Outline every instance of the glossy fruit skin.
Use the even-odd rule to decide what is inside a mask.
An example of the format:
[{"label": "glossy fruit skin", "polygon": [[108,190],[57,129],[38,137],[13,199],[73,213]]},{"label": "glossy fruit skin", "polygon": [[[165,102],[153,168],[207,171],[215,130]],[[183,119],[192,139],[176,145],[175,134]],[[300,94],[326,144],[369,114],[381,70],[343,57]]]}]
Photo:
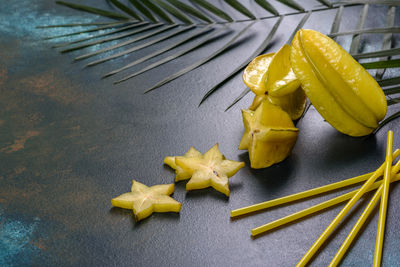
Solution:
[{"label": "glossy fruit skin", "polygon": [[343,133],[352,136],[362,136],[370,134],[378,125],[379,121],[385,117],[387,109],[387,104],[385,96],[381,88],[368,72],[341,47],[335,41],[324,35],[316,31],[303,29],[298,31],[293,40],[291,45],[290,56],[290,61],[294,72],[307,96],[318,111],[334,128]]}]

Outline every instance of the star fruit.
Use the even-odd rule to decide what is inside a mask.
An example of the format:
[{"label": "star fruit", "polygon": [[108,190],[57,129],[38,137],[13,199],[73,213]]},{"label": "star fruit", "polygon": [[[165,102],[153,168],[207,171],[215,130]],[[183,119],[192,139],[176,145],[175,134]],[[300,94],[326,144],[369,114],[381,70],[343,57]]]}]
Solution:
[{"label": "star fruit", "polygon": [[245,131],[240,142],[239,149],[248,149],[251,167],[256,169],[268,167],[276,163],[283,161],[290,153],[297,139],[298,134],[298,130],[294,125],[289,115],[279,107],[270,103],[269,101],[265,100],[258,107],[255,111],[247,110],[242,110],[243,120]]},{"label": "star fruit", "polygon": [[123,194],[111,200],[111,204],[116,207],[127,209],[132,209],[135,216],[136,221],[139,221],[149,216],[154,212],[179,212],[181,208],[181,203],[175,200],[169,196],[174,192],[174,184],[166,184],[156,185],[149,187],[134,180],[132,182],[131,192]]},{"label": "star fruit", "polygon": [[385,117],[387,109],[387,104],[385,96],[379,85],[361,65],[339,45],[335,41],[319,32],[312,30],[301,29],[297,32],[291,44],[290,59],[291,65],[296,76],[299,80],[303,89],[313,105],[318,111],[334,128],[343,133],[352,136],[362,136],[370,134],[378,125],[378,122]]},{"label": "star fruit", "polygon": [[305,108],[306,100],[306,96],[300,86],[300,83],[296,77],[290,65],[289,56],[290,48],[288,45],[284,45],[277,53],[272,53],[259,56],[254,59],[246,68],[243,73],[243,81],[256,95],[251,106],[248,108],[251,110],[255,110],[261,102],[266,99],[273,104],[278,105],[290,115],[293,121],[300,118]]},{"label": "star fruit", "polygon": [[201,189],[209,187],[212,187],[227,196],[231,195],[230,194],[228,178],[232,177],[236,172],[244,166],[244,162],[239,162],[225,159],[224,155],[219,151],[218,144],[216,144],[203,155],[193,156],[189,156],[175,157],[175,165],[180,168],[190,175],[190,179],[186,185],[186,190],[191,191],[189,190]]},{"label": "star fruit", "polygon": [[[165,157],[164,162],[166,164],[172,168],[175,169],[176,175],[175,179],[176,183],[178,181],[189,179],[191,177],[192,173],[185,170],[179,166],[176,165],[175,161],[176,157],[172,156],[167,156],[169,157]],[[198,157],[202,157],[202,154],[193,147],[189,147],[191,148],[185,153],[184,157],[189,158]]]}]

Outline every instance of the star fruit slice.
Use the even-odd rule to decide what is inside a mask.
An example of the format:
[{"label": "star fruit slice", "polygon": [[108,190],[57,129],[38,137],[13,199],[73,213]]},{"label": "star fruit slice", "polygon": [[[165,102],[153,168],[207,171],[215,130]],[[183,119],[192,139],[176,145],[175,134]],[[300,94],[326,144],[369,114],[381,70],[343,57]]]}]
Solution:
[{"label": "star fruit slice", "polygon": [[245,69],[242,77],[245,84],[257,95],[264,95],[267,90],[265,84],[265,79],[269,65],[273,58],[276,53],[271,53],[267,54],[261,55],[252,60]]},{"label": "star fruit slice", "polygon": [[283,161],[290,153],[297,139],[298,134],[298,130],[294,125],[288,114],[279,107],[266,100],[261,103],[255,111],[247,110],[242,110],[243,120],[245,130],[238,149],[248,149],[251,167],[256,169],[268,167],[276,163]]},{"label": "star fruit slice", "polygon": [[174,192],[174,184],[166,184],[156,185],[149,187],[145,185],[134,180],[132,180],[131,192],[123,194],[111,200],[111,204],[116,207],[127,209],[132,209],[135,216],[136,221],[139,221],[149,216],[154,212],[179,212],[181,208],[181,203],[175,200],[169,196]]},{"label": "star fruit slice", "polygon": [[297,90],[300,86],[300,82],[295,75],[292,69],[289,58],[290,52],[290,46],[286,44],[281,47],[281,48],[274,56],[271,61],[265,76],[265,85],[269,95],[275,97],[281,97],[292,93]]},{"label": "star fruit slice", "polygon": [[297,32],[292,42],[291,46],[290,59],[293,70],[299,80],[307,96],[318,111],[334,128],[343,133],[352,136],[362,136],[370,134],[378,125],[378,122],[385,117],[387,109],[387,104],[385,96],[381,88],[368,72],[341,47],[335,41],[319,32],[312,30],[301,29]]},{"label": "star fruit slice", "polygon": [[228,178],[232,177],[238,170],[244,167],[244,162],[239,162],[225,159],[224,155],[219,150],[218,144],[216,144],[201,157],[176,157],[175,160],[176,164],[187,172],[193,174],[186,185],[186,190],[190,191],[191,190],[206,188],[210,186],[229,197],[230,194]]},{"label": "star fruit slice", "polygon": [[[176,165],[175,161],[176,157],[174,156],[167,156],[169,157],[165,157],[164,162],[166,164],[175,170],[176,173],[175,182],[188,179],[191,177],[192,173],[184,170],[184,169],[177,165]],[[187,158],[200,157],[203,155],[193,147],[190,147],[190,148],[185,154],[183,157]]]}]

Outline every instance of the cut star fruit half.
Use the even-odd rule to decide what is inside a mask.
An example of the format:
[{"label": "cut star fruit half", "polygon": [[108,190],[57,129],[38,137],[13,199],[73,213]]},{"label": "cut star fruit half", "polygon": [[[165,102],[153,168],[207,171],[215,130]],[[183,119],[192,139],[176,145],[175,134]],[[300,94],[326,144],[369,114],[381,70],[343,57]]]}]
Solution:
[{"label": "cut star fruit half", "polygon": [[296,129],[289,115],[279,107],[270,103],[268,100],[264,100],[255,111],[247,110],[242,110],[243,120],[245,130],[238,149],[248,149],[251,167],[256,169],[268,167],[276,163],[283,161],[290,153],[297,139],[299,129]]},{"label": "cut star fruit half", "polygon": [[252,103],[248,109],[255,111],[259,105],[265,100],[269,101],[269,102],[282,108],[286,112],[287,112],[292,120],[296,120],[300,118],[305,110],[307,98],[305,92],[300,88],[299,88],[290,94],[278,97],[274,97],[270,95],[261,95],[263,96],[257,95],[255,96]]},{"label": "cut star fruit half", "polygon": [[290,115],[291,119],[295,120],[301,117],[305,109],[306,103],[306,96],[301,87],[299,81],[296,77],[291,67],[289,58],[290,52],[290,46],[286,44],[276,53],[272,53],[259,56],[254,59],[246,68],[243,73],[243,79],[245,83],[256,95],[252,104],[249,108],[251,110],[255,110],[263,100],[267,99],[272,103],[279,106]]},{"label": "cut star fruit half", "polygon": [[[191,177],[192,173],[185,170],[176,164],[175,159],[177,158],[174,156],[167,156],[169,157],[165,157],[164,162],[166,164],[175,170],[176,173],[175,182],[188,179]],[[191,148],[187,151],[183,157],[190,158],[198,157],[202,157],[202,156],[201,152],[197,151],[194,147],[189,147]]]},{"label": "cut star fruit half", "polygon": [[265,79],[267,72],[269,66],[275,54],[276,53],[271,53],[267,54],[261,55],[252,60],[245,69],[243,73],[243,80],[246,85],[257,95],[264,95],[267,90],[265,83]]}]

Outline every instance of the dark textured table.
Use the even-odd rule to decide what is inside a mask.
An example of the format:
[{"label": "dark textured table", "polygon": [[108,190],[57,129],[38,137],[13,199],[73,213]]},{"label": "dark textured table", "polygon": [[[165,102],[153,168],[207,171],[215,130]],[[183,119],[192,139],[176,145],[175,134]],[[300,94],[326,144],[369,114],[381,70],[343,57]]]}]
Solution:
[{"label": "dark textured table", "polygon": [[[72,58],[80,53],[61,54],[50,47],[60,40],[43,41],[44,37],[60,34],[72,29],[36,29],[38,25],[99,21],[99,17],[58,6],[51,0],[0,1],[0,262],[1,266],[51,265],[110,266],[294,266],[342,207],[341,205],[254,239],[250,237],[250,229],[327,199],[339,192],[235,220],[230,219],[229,210],[330,183],[375,170],[384,160],[387,130],[392,129],[395,134],[394,147],[400,147],[400,121],[393,121],[374,136],[367,138],[353,138],[337,133],[312,107],[297,124],[300,134],[291,156],[283,162],[263,170],[250,170],[247,152],[237,150],[243,130],[240,110],[251,104],[250,94],[227,112],[223,111],[244,88],[239,74],[198,108],[198,104],[205,92],[243,61],[257,46],[273,25],[274,20],[265,20],[244,36],[240,42],[215,60],[148,94],[141,93],[159,80],[221,46],[223,38],[191,54],[118,85],[113,85],[113,79],[100,79],[101,75],[126,62],[160,48],[155,46],[117,60],[91,68],[84,68],[86,61],[72,63]],[[203,153],[217,142],[228,159],[245,161],[246,166],[230,179],[231,196],[228,198],[212,189],[185,192],[185,182],[176,183],[174,197],[183,204],[180,214],[156,214],[138,223],[134,221],[131,211],[112,207],[109,199],[129,191],[132,178],[149,185],[174,182],[174,171],[163,165],[164,156],[183,155],[191,145]],[[399,266],[400,224],[400,187],[392,186],[383,259],[383,266]],[[346,266],[372,265],[378,214],[377,209],[342,263]],[[312,263],[314,267],[328,264],[370,198],[366,198],[349,214]],[[275,51],[286,41],[300,18],[288,15],[284,20],[268,51]],[[336,10],[312,15],[305,27],[328,33]],[[369,11],[366,27],[380,27],[384,25],[387,8],[374,6]],[[361,6],[346,8],[342,29],[353,29],[357,21]],[[362,51],[374,51],[381,37],[362,39]],[[352,36],[340,39],[341,44],[348,49]],[[107,9],[106,1],[85,1]],[[384,77],[398,76],[398,69],[391,69]],[[394,113],[400,106],[390,106],[388,114]],[[395,25],[399,25],[400,15],[398,11]]]}]

